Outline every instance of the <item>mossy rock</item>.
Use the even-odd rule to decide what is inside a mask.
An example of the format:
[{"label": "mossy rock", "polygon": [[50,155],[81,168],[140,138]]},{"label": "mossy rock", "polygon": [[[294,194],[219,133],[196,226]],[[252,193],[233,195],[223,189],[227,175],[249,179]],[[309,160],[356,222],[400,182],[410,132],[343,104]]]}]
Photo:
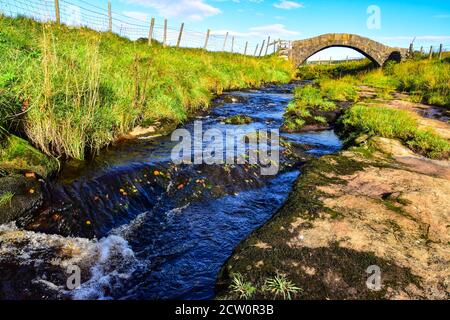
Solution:
[{"label": "mossy rock", "polygon": [[34,172],[43,177],[47,177],[57,171],[59,167],[58,161],[55,159],[45,155],[31,145],[30,143],[23,139],[13,135],[9,135],[5,140],[0,143],[0,172],[22,172],[27,171]]},{"label": "mossy rock", "polygon": [[238,125],[242,125],[249,124],[253,122],[253,120],[251,117],[244,115],[236,115],[225,119],[225,123],[227,124]]},{"label": "mossy rock", "polygon": [[4,177],[0,177],[0,224],[10,222],[29,214],[31,214],[41,207],[44,201],[44,196],[42,190],[41,182],[35,177],[27,177],[17,174]]},{"label": "mossy rock", "polygon": [[246,103],[248,102],[248,98],[240,95],[234,95],[229,94],[221,96],[221,100],[225,103]]}]

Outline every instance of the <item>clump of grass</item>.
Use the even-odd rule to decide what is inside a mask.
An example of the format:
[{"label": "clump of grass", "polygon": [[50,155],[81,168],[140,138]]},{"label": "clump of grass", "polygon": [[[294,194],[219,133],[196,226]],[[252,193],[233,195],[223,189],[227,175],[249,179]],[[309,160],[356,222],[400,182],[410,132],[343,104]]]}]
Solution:
[{"label": "clump of grass", "polygon": [[288,280],[286,276],[281,274],[278,274],[272,278],[266,280],[264,285],[263,290],[273,295],[273,298],[276,299],[282,298],[284,300],[292,300],[292,296],[299,293],[303,290],[296,286],[292,281]]},{"label": "clump of grass", "polygon": [[[136,125],[165,124],[180,124],[200,109],[207,108],[214,94],[220,94],[225,90],[258,86],[266,82],[288,82],[295,76],[292,63],[273,57],[256,58],[222,52],[213,53],[198,49],[164,48],[157,43],[150,47],[142,41],[134,41],[109,33],[100,33],[84,28],[57,27],[53,24],[40,23],[24,18],[11,18],[0,16],[0,75],[0,91],[7,91],[12,101],[16,101],[24,113],[23,124],[28,139],[41,150],[48,155],[79,159],[83,159],[90,154],[94,154],[117,138],[133,129]],[[8,126],[0,123],[7,131]]]},{"label": "clump of grass", "polygon": [[11,205],[12,198],[14,197],[14,193],[10,192],[6,192],[6,193],[0,195],[0,208],[7,207],[5,206]]},{"label": "clump of grass", "polygon": [[407,111],[384,107],[368,106],[357,104],[346,111],[344,115],[340,120],[344,128],[344,132],[349,133],[351,137],[362,133],[375,136],[379,136],[389,138],[399,139],[413,150],[430,158],[448,158],[450,154],[450,143],[431,130],[426,130],[419,128],[415,117]]},{"label": "clump of grass", "polygon": [[394,66],[392,77],[398,81],[397,89],[402,91],[422,94],[422,102],[435,105],[450,107],[450,65],[448,62],[435,60],[432,61],[426,60],[420,61],[408,61]]},{"label": "clump of grass", "polygon": [[351,77],[348,76],[343,78],[335,80],[333,79],[325,79],[320,81],[319,83],[321,94],[328,99],[334,101],[349,101],[356,102],[358,99],[358,92],[355,86],[355,80]]},{"label": "clump of grass", "polygon": [[284,121],[282,129],[286,131],[292,132],[300,130],[306,125],[326,124],[327,122],[322,113],[336,109],[335,103],[323,97],[321,90],[311,85],[302,87],[295,88],[294,99],[285,110],[284,117]]},{"label": "clump of grass", "polygon": [[253,120],[251,117],[244,115],[236,115],[228,118],[223,121],[227,124],[238,125],[249,124],[253,122]]},{"label": "clump of grass", "polygon": [[245,282],[244,278],[243,278],[242,274],[237,273],[232,276],[232,282],[230,286],[230,289],[232,293],[236,294],[239,298],[240,299],[249,299],[254,295],[256,291],[256,287],[254,286],[249,282]]}]

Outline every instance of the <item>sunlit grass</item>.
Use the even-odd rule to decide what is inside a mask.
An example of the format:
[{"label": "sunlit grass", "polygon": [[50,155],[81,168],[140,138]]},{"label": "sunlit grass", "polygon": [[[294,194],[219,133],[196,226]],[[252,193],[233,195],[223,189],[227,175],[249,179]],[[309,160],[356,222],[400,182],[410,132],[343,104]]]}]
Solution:
[{"label": "sunlit grass", "polygon": [[[212,53],[197,49],[163,48],[156,43],[150,48],[145,41],[134,42],[110,33],[100,33],[85,29],[78,29],[39,23],[23,18],[12,19],[0,16],[0,92],[6,92],[8,97],[6,103],[14,109],[10,113],[25,111],[22,124],[28,139],[41,150],[49,155],[80,159],[84,159],[88,153],[96,153],[119,136],[132,130],[136,125],[169,124],[176,125],[186,120],[198,110],[208,107],[212,98],[226,90],[261,86],[265,82],[288,82],[294,77],[294,69],[291,63],[275,57],[255,58],[229,53]],[[11,127],[10,122],[2,121],[0,126],[7,130]]]},{"label": "sunlit grass", "polygon": [[369,106],[357,104],[346,111],[341,121],[345,131],[349,132],[353,136],[360,134],[367,134],[373,136],[379,136],[389,138],[399,139],[413,150],[430,158],[448,158],[450,154],[450,143],[430,129],[426,130],[419,127],[416,119],[412,114],[407,111],[384,107]]},{"label": "sunlit grass", "polygon": [[281,274],[278,274],[272,278],[266,279],[265,283],[263,287],[263,291],[270,293],[274,299],[292,300],[292,297],[301,292],[303,290],[296,286],[292,281],[288,280],[286,276]]},{"label": "sunlit grass", "polygon": [[5,207],[9,205],[11,205],[11,201],[14,196],[14,194],[10,192],[6,192],[6,193],[0,195],[0,208]]}]

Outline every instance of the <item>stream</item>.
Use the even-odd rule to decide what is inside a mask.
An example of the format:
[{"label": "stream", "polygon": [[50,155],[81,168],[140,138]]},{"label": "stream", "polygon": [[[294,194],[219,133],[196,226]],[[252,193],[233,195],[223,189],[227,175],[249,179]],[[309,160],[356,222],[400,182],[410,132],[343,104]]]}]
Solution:
[{"label": "stream", "polygon": [[[292,134],[281,134],[282,140],[293,143],[295,155],[284,144],[280,144],[280,170],[276,176],[260,176],[260,167],[253,165],[225,165],[187,164],[175,165],[171,160],[171,152],[176,143],[168,137],[150,137],[124,142],[109,148],[89,162],[68,164],[64,166],[58,179],[45,186],[47,197],[44,209],[33,215],[24,217],[14,223],[0,226],[0,299],[213,299],[217,274],[236,246],[252,232],[268,221],[283,204],[300,172],[301,164],[309,159],[338,151],[341,147],[341,142],[333,131],[327,131]],[[214,128],[223,131],[238,127],[245,129],[278,129],[281,125],[284,110],[292,99],[295,84],[267,86],[261,89],[232,92],[216,99],[212,109],[194,119],[202,122],[203,130]],[[253,123],[237,126],[224,123],[225,118],[243,113],[253,119]],[[81,285],[73,290],[68,289],[67,280],[74,267],[81,272]],[[194,120],[184,126],[189,132],[193,132]]]}]

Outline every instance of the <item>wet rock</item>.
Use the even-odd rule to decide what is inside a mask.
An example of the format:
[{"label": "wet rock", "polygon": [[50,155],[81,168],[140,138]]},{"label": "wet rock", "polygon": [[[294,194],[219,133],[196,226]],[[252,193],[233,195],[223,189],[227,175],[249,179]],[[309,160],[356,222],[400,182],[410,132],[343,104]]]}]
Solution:
[{"label": "wet rock", "polygon": [[248,99],[246,97],[238,95],[225,95],[221,97],[221,100],[225,103],[247,103],[248,101]]},{"label": "wet rock", "polygon": [[54,158],[47,156],[34,147],[27,141],[19,137],[11,135],[2,141],[0,143],[0,171],[3,171],[11,173],[21,173],[25,171],[35,172],[41,176],[46,178],[53,175],[59,169],[59,162]]},{"label": "wet rock", "polygon": [[9,200],[0,205],[0,224],[10,222],[26,215],[30,214],[38,209],[43,205],[44,199],[41,183],[35,176],[31,175],[28,177],[21,175],[12,175],[0,178],[0,197],[8,197]]}]

